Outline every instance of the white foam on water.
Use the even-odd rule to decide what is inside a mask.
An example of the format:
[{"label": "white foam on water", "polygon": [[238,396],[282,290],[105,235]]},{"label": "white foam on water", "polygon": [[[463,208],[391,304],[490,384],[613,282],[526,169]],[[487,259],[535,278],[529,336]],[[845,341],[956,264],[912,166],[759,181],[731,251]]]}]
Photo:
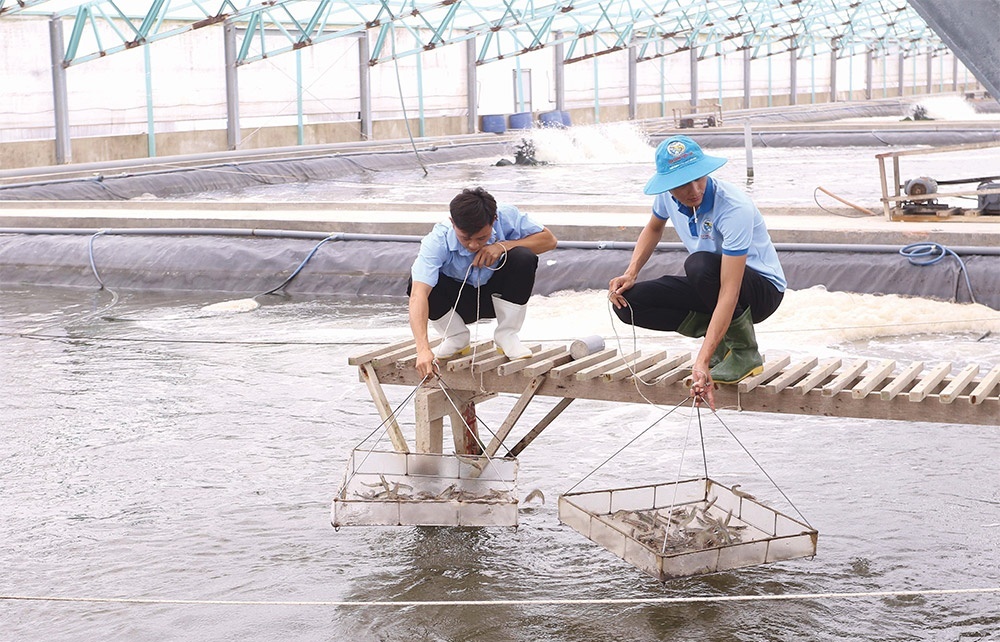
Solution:
[{"label": "white foam on water", "polygon": [[562,165],[641,163],[647,165],[651,164],[652,152],[648,135],[634,123],[623,122],[565,128],[538,128],[531,130],[530,139],[535,149],[535,160]]},{"label": "white foam on water", "polygon": [[[755,327],[761,350],[816,352],[819,348],[832,348],[846,343],[883,338],[895,338],[902,343],[917,335],[923,343],[936,343],[935,336],[944,341],[954,333],[1000,334],[1000,312],[979,304],[960,304],[915,297],[832,292],[818,286],[804,290],[787,292],[781,305],[774,315]],[[635,337],[638,350],[659,348],[666,344],[693,347],[699,345],[698,341],[675,334],[636,328],[611,319],[606,291],[591,290],[582,292],[561,292],[548,296],[536,296],[531,299],[522,338],[526,340],[569,340],[591,335],[604,336],[608,347],[615,347],[618,340],[624,349],[631,349]]]},{"label": "white foam on water", "polygon": [[225,313],[230,312],[239,313],[253,311],[261,306],[254,298],[246,298],[244,299],[224,301],[204,306],[200,309],[205,312],[220,312]]}]

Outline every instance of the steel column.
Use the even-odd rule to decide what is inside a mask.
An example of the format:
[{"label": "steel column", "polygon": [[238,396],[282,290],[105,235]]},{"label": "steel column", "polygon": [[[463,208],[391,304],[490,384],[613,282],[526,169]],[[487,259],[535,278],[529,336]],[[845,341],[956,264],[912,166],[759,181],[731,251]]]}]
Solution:
[{"label": "steel column", "polygon": [[790,50],[790,105],[797,105],[798,84],[797,81],[797,48],[793,46]]},{"label": "steel column", "polygon": [[467,96],[467,109],[468,113],[467,124],[467,133],[476,133],[478,129],[477,125],[478,117],[477,90],[478,86],[476,61],[477,57],[476,44],[476,38],[474,37],[466,41],[466,74]]},{"label": "steel column", "polygon": [[152,81],[152,77],[150,47],[148,44],[143,46],[144,57],[145,75],[146,104],[147,120],[147,152],[149,157],[152,158],[156,156],[156,141]]},{"label": "steel column", "polygon": [[637,117],[637,107],[638,103],[637,90],[637,50],[634,45],[630,45],[626,50],[628,57],[628,116],[629,120],[635,120]]},{"label": "steel column", "polygon": [[359,36],[358,42],[359,62],[359,85],[360,89],[359,106],[360,132],[361,140],[372,140],[373,136],[372,109],[370,78],[370,66],[369,62],[370,56],[368,31],[363,31]]},{"label": "steel column", "polygon": [[54,111],[55,129],[55,155],[57,164],[65,164],[71,162],[72,157],[68,113],[68,98],[66,80],[66,69],[63,55],[64,49],[63,28],[61,19],[56,15],[49,22],[51,63],[52,71]]},{"label": "steel column", "polygon": [[561,40],[562,36],[562,32],[556,32],[553,37],[560,41],[554,46],[554,58],[553,65],[554,71],[555,99],[556,109],[560,111],[565,110],[565,89],[564,60],[565,55],[564,44]]},{"label": "steel column", "polygon": [[696,45],[692,41],[690,51],[690,105],[693,112],[697,112],[698,102],[698,57]]},{"label": "steel column", "polygon": [[866,51],[865,68],[865,98],[870,101],[873,97],[873,80],[874,58],[874,52],[871,48]]},{"label": "steel column", "polygon": [[238,76],[236,62],[237,56],[236,25],[228,19],[224,24],[223,32],[224,36],[225,66],[227,117],[227,145],[229,150],[236,150],[240,143],[239,102]]},{"label": "steel column", "polygon": [[751,66],[752,56],[750,48],[743,49],[743,108],[748,110],[751,106]]},{"label": "steel column", "polygon": [[837,82],[838,50],[836,46],[837,40],[834,38],[831,44],[830,59],[830,102],[832,103],[837,101]]}]

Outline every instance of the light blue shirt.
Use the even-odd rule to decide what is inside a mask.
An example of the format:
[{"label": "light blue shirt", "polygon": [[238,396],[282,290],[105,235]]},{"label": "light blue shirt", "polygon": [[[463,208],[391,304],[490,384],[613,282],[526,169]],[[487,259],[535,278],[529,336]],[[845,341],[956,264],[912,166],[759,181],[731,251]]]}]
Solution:
[{"label": "light blue shirt", "polygon": [[[411,274],[413,281],[425,283],[433,287],[438,283],[439,273],[461,282],[467,279],[467,283],[473,287],[480,287],[490,279],[499,261],[492,266],[470,269],[475,253],[462,246],[458,239],[453,226],[450,220],[435,225],[431,232],[422,239],[418,255],[411,268]],[[507,240],[517,240],[544,230],[544,227],[511,205],[497,205],[497,219],[492,226],[490,244]]]},{"label": "light blue shirt", "polygon": [[762,214],[749,197],[738,186],[709,177],[705,194],[697,212],[679,203],[667,192],[659,194],[654,201],[652,214],[661,219],[671,221],[679,237],[689,252],[705,251],[725,255],[747,257],[747,265],[769,280],[779,291],[784,292],[787,283],[775,249],[769,235]]}]

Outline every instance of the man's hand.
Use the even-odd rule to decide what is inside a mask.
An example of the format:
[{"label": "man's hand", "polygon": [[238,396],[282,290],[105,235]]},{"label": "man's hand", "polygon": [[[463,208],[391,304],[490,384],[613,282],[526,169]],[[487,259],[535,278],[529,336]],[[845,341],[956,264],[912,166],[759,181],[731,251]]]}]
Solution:
[{"label": "man's hand", "polygon": [[625,307],[627,303],[622,294],[632,288],[635,284],[635,277],[626,274],[613,278],[609,283],[609,299],[617,309]]},{"label": "man's hand", "polygon": [[712,380],[709,372],[695,367],[692,372],[692,382],[690,390],[690,396],[694,398],[696,405],[701,405],[702,402],[706,402],[713,412],[715,408],[714,392],[716,385]]},{"label": "man's hand", "polygon": [[505,243],[501,242],[496,242],[482,247],[476,254],[473,259],[473,266],[479,268],[491,266],[495,263],[506,253],[508,249]]},{"label": "man's hand", "polygon": [[436,364],[435,357],[431,348],[417,349],[417,358],[415,366],[421,376],[425,378],[434,374],[436,369]]}]

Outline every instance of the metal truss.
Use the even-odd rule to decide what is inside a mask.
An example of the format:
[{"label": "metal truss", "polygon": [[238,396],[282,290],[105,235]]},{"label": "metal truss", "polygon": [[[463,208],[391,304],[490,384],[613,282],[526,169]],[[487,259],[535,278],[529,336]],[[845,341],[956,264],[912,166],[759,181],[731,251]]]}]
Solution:
[{"label": "metal truss", "polygon": [[[600,0],[244,0],[154,0],[147,4],[128,0],[93,0],[56,14],[74,19],[64,62],[67,67],[226,20],[236,25],[240,40],[236,64],[246,64],[338,38],[357,37],[367,32],[371,40],[369,64],[374,65],[477,38],[479,65],[562,44],[565,63],[573,63],[635,46],[638,61],[692,51],[701,59],[747,50],[755,58],[793,51],[802,56],[834,51],[841,57],[881,50],[911,54],[944,49],[942,42],[905,0]],[[0,0],[0,17],[36,8],[56,0]],[[126,5],[145,7],[145,13],[128,12]]]}]

